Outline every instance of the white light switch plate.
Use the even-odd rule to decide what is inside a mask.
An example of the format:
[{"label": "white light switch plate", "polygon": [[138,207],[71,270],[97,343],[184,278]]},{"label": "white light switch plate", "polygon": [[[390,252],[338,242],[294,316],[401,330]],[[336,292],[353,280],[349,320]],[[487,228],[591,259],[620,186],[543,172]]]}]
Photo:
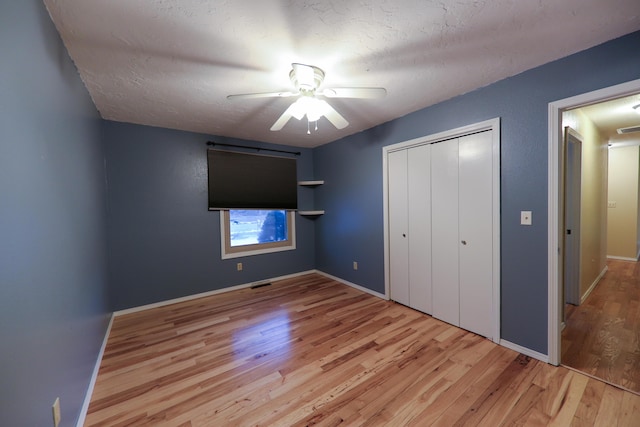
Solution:
[{"label": "white light switch plate", "polygon": [[521,220],[520,224],[523,225],[532,225],[532,211],[521,211]]}]

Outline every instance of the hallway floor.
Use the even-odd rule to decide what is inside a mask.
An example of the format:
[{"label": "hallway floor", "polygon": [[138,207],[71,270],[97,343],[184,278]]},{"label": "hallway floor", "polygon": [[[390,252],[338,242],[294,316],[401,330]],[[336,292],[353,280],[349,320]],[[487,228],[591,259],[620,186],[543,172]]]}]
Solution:
[{"label": "hallway floor", "polygon": [[608,260],[608,271],[586,301],[579,306],[566,305],[566,326],[562,333],[562,364],[634,392],[640,394],[640,264],[636,262]]}]

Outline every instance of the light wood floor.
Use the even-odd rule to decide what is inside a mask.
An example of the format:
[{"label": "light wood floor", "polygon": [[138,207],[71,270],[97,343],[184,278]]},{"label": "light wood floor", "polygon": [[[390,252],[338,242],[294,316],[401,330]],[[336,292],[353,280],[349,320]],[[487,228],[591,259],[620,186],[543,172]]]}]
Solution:
[{"label": "light wood floor", "polygon": [[311,425],[334,426],[396,426],[557,425],[638,426],[640,421],[640,397],[561,367],[554,367],[496,345],[492,342],[395,303],[385,301],[315,274],[277,282],[265,288],[239,290],[115,318],[85,424],[89,426],[304,426]]},{"label": "light wood floor", "polygon": [[568,305],[566,326],[562,334],[562,363],[573,368],[621,386],[640,394],[640,264],[635,262],[611,260],[607,263],[608,271],[586,301],[577,307]]}]

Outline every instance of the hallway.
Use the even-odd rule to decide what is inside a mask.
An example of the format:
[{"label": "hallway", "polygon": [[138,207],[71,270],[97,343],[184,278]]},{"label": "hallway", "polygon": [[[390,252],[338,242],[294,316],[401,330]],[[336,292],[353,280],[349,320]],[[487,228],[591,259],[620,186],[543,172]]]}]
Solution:
[{"label": "hallway", "polygon": [[562,364],[634,392],[640,395],[640,264],[636,262],[608,260],[608,272],[583,304],[579,306],[566,305],[566,326],[562,333]]}]

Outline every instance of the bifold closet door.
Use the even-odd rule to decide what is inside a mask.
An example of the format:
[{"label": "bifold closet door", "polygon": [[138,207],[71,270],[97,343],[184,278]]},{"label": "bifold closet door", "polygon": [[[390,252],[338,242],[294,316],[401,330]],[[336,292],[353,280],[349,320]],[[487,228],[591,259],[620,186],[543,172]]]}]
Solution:
[{"label": "bifold closet door", "polygon": [[405,305],[409,306],[409,264],[408,223],[407,149],[388,153],[387,159],[388,177],[388,210],[390,287],[390,295],[391,299]]},{"label": "bifold closet door", "polygon": [[459,326],[460,313],[459,300],[459,258],[458,201],[458,138],[433,144],[431,150],[431,182],[432,262],[432,292],[433,316],[454,325]]},{"label": "bifold closet door", "polygon": [[408,253],[409,259],[409,306],[426,313],[431,314],[432,310],[431,291],[431,187],[430,160],[431,145],[422,145],[408,149],[408,170],[407,174],[408,190],[408,243],[409,249]]},{"label": "bifold closet door", "polygon": [[492,132],[483,132],[459,138],[459,228],[460,244],[459,248],[460,318],[460,327],[487,337],[492,337],[493,301],[492,287],[493,279],[493,196],[492,175],[493,171]]},{"label": "bifold closet door", "polygon": [[388,179],[390,276],[391,299],[405,305],[427,313],[431,313],[431,233],[430,210],[430,145],[423,145],[389,153],[387,159]]},{"label": "bifold closet door", "polygon": [[494,194],[493,181],[495,169],[493,148],[494,142],[492,131],[483,131],[477,133],[444,141],[416,146],[387,153],[390,287],[390,295],[392,300],[432,315],[451,324],[493,339],[497,307],[494,306],[494,214],[494,202],[500,194]]}]

